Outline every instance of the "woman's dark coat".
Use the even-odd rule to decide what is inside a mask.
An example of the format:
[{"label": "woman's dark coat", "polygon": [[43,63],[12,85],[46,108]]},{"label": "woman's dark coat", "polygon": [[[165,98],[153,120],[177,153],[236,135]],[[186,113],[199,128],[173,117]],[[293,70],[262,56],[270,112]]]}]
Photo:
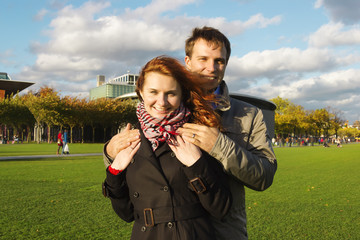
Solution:
[{"label": "woman's dark coat", "polygon": [[[170,240],[174,239],[189,240],[214,239],[214,232],[208,214],[220,219],[226,214],[231,205],[231,195],[226,182],[222,166],[213,158],[203,151],[202,156],[192,167],[187,167],[179,161],[166,143],[162,144],[153,153],[150,144],[141,131],[141,145],[127,169],[118,175],[112,175],[107,169],[107,177],[104,184],[106,195],[110,198],[115,212],[124,220],[128,222],[135,221],[131,239],[138,240],[150,239],[155,240]],[[194,180],[192,184],[188,182]]]}]

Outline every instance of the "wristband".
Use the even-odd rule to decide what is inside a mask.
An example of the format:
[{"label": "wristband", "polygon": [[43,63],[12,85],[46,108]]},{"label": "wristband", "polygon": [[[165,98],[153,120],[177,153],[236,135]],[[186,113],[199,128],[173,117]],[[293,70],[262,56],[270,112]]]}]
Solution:
[{"label": "wristband", "polygon": [[109,165],[108,169],[111,174],[116,175],[117,175],[122,172],[122,170],[118,170],[111,167],[111,165]]}]

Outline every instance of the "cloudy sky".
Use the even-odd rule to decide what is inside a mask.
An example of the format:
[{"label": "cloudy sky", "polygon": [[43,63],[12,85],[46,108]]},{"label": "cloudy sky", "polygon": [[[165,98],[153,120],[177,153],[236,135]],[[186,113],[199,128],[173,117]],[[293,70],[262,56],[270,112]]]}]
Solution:
[{"label": "cloudy sky", "polygon": [[140,0],[69,1],[65,0],[1,0],[0,28],[2,32],[0,42],[0,72],[8,72],[13,80],[28,81],[36,83],[30,88],[35,90],[46,85],[54,88],[64,95],[87,97],[90,89],[96,86],[96,75],[105,75],[107,79],[124,74],[128,71],[135,73],[149,60],[158,55],[166,54],[182,60],[184,56],[184,41],[190,35],[192,28],[205,25],[217,28],[230,38],[232,45],[232,53],[225,77],[231,91],[268,99],[279,96],[285,98],[310,110],[330,106],[343,112],[343,117],[351,123],[360,118],[360,0],[303,0],[299,1],[279,0]]}]

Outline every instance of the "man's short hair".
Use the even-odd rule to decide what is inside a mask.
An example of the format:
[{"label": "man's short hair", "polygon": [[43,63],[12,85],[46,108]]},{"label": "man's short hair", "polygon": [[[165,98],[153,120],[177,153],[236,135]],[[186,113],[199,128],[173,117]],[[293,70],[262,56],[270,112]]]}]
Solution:
[{"label": "man's short hair", "polygon": [[192,32],[192,35],[186,40],[185,45],[185,50],[186,56],[190,57],[191,59],[194,45],[197,40],[202,39],[206,40],[208,42],[216,44],[225,46],[226,52],[226,62],[227,64],[231,53],[231,49],[230,42],[224,34],[223,34],[217,29],[210,27],[205,26],[202,28],[194,28]]}]

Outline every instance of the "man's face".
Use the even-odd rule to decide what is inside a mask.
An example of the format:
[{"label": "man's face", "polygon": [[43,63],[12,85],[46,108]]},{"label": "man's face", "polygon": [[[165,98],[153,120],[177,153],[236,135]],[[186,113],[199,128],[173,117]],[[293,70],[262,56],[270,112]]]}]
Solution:
[{"label": "man's face", "polygon": [[192,56],[185,56],[185,63],[188,69],[193,72],[198,73],[204,77],[199,83],[201,87],[207,90],[212,90],[216,88],[220,83],[223,79],[225,73],[226,65],[226,50],[223,44],[219,45],[209,42],[203,39],[200,39],[195,42],[192,53]]}]

